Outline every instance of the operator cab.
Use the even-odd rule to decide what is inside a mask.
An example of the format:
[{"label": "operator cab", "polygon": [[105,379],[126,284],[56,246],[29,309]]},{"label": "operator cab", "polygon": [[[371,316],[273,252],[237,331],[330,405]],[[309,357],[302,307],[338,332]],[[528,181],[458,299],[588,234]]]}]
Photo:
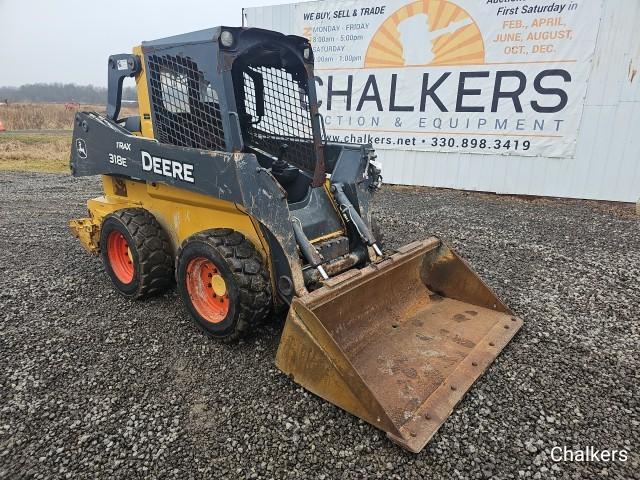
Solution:
[{"label": "operator cab", "polygon": [[269,169],[287,193],[287,199],[290,204],[300,202],[309,196],[313,181],[317,155],[309,99],[309,76],[299,52],[280,42],[262,42],[249,47],[235,59],[232,70],[235,98],[245,151],[256,155],[260,164]]}]

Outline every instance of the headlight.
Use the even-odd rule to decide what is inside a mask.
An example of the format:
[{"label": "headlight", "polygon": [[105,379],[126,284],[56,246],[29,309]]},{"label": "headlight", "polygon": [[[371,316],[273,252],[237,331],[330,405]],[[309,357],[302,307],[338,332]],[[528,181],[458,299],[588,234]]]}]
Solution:
[{"label": "headlight", "polygon": [[308,46],[303,49],[303,58],[308,61],[311,59],[311,47]]},{"label": "headlight", "polygon": [[234,41],[234,39],[233,34],[229,31],[223,31],[220,36],[220,41],[223,46],[228,48],[232,46]]}]

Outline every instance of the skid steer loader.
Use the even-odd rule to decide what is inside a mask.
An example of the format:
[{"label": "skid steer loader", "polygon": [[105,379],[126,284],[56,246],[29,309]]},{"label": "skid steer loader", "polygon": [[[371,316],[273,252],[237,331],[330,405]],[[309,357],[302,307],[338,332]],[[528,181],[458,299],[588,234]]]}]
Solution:
[{"label": "skid steer loader", "polygon": [[[71,161],[73,176],[102,175],[103,195],[88,201],[89,217],[70,221],[71,230],[89,252],[101,255],[106,271],[118,291],[128,298],[139,298],[159,293],[176,283],[182,300],[198,327],[210,336],[229,341],[251,332],[262,320],[281,307],[289,307],[276,358],[277,367],[303,387],[386,432],[392,440],[415,453],[421,450],[469,389],[521,326],[521,322],[447,245],[434,236],[383,255],[369,204],[382,179],[371,146],[327,142],[314,86],[313,51],[307,39],[259,29],[221,27],[142,43],[129,54],[112,55],[108,61],[108,105],[106,115],[83,111],[75,116]],[[136,79],[139,113],[120,118],[123,79]]]}]

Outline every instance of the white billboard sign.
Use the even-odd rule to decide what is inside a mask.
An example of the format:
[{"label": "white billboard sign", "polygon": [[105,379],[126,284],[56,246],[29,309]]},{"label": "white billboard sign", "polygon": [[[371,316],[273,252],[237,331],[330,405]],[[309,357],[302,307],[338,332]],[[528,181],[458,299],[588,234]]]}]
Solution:
[{"label": "white billboard sign", "polygon": [[311,39],[314,50],[318,93],[329,137],[333,140],[372,144],[380,149],[527,155],[551,157],[573,157],[601,12],[600,0],[538,0],[529,2],[512,0],[392,0],[378,3],[359,0],[329,0],[294,5],[294,33]]}]

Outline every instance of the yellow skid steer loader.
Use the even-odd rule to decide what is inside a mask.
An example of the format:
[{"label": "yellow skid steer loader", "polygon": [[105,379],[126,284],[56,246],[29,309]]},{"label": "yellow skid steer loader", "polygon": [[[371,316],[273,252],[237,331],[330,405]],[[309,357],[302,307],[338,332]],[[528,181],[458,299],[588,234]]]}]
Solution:
[{"label": "yellow skid steer loader", "polygon": [[[370,209],[371,197],[382,182],[372,146],[327,142],[314,86],[313,51],[306,39],[258,29],[220,27],[143,43],[130,54],[112,55],[108,62],[108,104],[106,116],[86,111],[76,114],[71,159],[73,176],[102,175],[104,195],[88,201],[89,217],[70,221],[70,229],[88,251],[102,256],[106,271],[118,291],[129,299],[158,294],[176,282],[182,300],[198,327],[211,336],[229,342],[251,332],[278,307],[289,307],[275,364],[296,383],[386,432],[394,442],[419,453],[467,391],[522,325],[520,321],[449,247],[434,237],[405,246],[394,253],[383,254]],[[136,79],[139,114],[120,119],[123,79]]]}]

